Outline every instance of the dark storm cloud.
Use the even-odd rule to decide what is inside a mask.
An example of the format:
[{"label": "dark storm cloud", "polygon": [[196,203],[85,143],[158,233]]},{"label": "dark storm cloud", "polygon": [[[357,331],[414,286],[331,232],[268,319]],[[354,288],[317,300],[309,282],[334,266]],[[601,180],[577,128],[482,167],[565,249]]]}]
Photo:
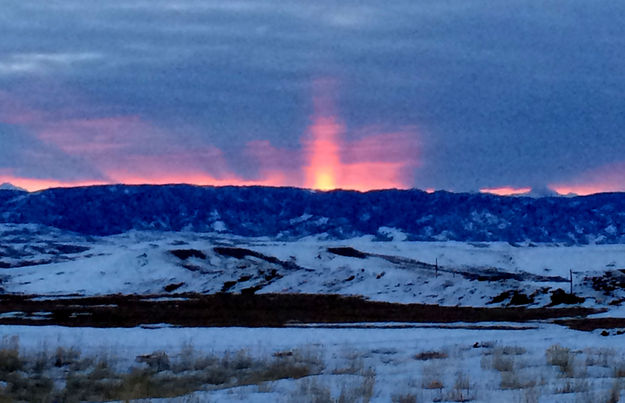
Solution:
[{"label": "dark storm cloud", "polygon": [[[466,190],[502,186],[536,186],[572,181],[586,172],[623,161],[625,138],[620,131],[624,126],[625,54],[625,5],[617,2],[557,1],[539,3],[530,1],[397,1],[387,5],[377,1],[340,2],[154,1],[93,2],[68,0],[56,2],[5,1],[0,14],[0,89],[18,93],[35,82],[80,94],[86,103],[67,105],[61,89],[53,96],[30,100],[39,108],[89,119],[112,116],[137,116],[166,132],[187,133],[185,142],[221,149],[233,172],[245,176],[253,175],[258,166],[244,151],[250,142],[269,141],[274,148],[292,150],[299,146],[313,115],[312,84],[318,77],[330,77],[337,82],[333,96],[337,113],[345,126],[345,141],[357,141],[364,128],[376,127],[383,131],[412,127],[421,147],[413,182],[414,186]],[[171,144],[179,144],[180,136],[171,134]]]}]

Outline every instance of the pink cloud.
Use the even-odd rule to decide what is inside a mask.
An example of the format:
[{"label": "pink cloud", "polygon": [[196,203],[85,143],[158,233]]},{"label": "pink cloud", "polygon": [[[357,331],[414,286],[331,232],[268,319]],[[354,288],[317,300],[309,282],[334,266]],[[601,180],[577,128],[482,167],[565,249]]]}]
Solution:
[{"label": "pink cloud", "polygon": [[[0,118],[29,130],[42,142],[65,153],[70,158],[79,158],[88,162],[107,179],[105,183],[151,184],[174,183],[191,183],[201,185],[246,185],[301,186],[324,190],[338,188],[361,190],[410,187],[414,168],[418,166],[419,151],[413,130],[382,132],[372,129],[364,129],[353,133],[357,140],[347,141],[348,133],[333,105],[332,98],[334,82],[321,80],[314,100],[315,108],[310,125],[302,137],[302,146],[298,149],[276,148],[267,139],[249,142],[241,154],[254,163],[255,171],[246,177],[236,174],[223,152],[213,145],[202,142],[185,133],[178,133],[158,127],[138,116],[124,115],[112,116],[90,113],[88,105],[73,113],[67,105],[63,111],[41,111],[17,101],[6,92],[0,94]],[[4,179],[33,191],[48,186],[72,186],[104,182],[100,180],[63,181],[55,178],[41,179],[21,178],[6,173]]]},{"label": "pink cloud", "polygon": [[275,184],[278,178],[282,178],[278,185],[283,186],[302,186],[301,159],[301,154],[299,150],[274,147],[268,140],[257,140],[246,143],[245,155],[255,162],[257,169],[256,178],[272,178],[271,182]]},{"label": "pink cloud", "polygon": [[625,162],[618,162],[601,166],[583,173],[576,178],[567,182],[553,183],[548,186],[559,194],[565,195],[569,194],[586,195],[603,192],[616,192],[625,191]]},{"label": "pink cloud", "polygon": [[101,184],[105,184],[106,182],[90,180],[80,181],[73,181],[67,180],[67,181],[51,179],[41,179],[16,176],[4,170],[5,171],[0,171],[0,183],[10,183],[18,187],[31,191],[36,191],[50,188],[61,187],[72,187],[96,185]]},{"label": "pink cloud", "polygon": [[533,189],[530,187],[520,187],[502,186],[504,187],[488,188],[481,188],[480,191],[482,193],[486,193],[493,194],[501,196],[505,196],[520,195],[530,193]]},{"label": "pink cloud", "polygon": [[360,139],[352,142],[345,149],[342,154],[346,163],[356,163],[366,161],[371,161],[395,163],[400,162],[407,165],[418,165],[419,161],[419,149],[414,131],[393,132],[387,133],[381,133],[370,130]]},{"label": "pink cloud", "polygon": [[30,108],[21,101],[20,98],[6,91],[0,90],[0,123],[14,124],[17,125],[33,124],[45,120],[46,114],[42,111]]},{"label": "pink cloud", "polygon": [[[327,91],[314,99],[315,111],[312,117],[312,122],[303,141],[306,163],[303,167],[306,187],[324,190],[339,188],[365,191],[374,189],[393,188],[410,188],[412,180],[412,172],[419,164],[419,152],[415,137],[416,133],[412,130],[383,133],[373,129],[361,130],[362,134],[358,140],[346,141],[347,128],[342,124]],[[323,80],[318,86],[325,91],[330,85]]]}]

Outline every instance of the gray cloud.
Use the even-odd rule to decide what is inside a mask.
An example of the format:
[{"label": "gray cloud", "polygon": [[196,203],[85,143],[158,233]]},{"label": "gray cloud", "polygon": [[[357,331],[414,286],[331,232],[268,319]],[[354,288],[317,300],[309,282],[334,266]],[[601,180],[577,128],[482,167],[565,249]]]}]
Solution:
[{"label": "gray cloud", "polygon": [[55,147],[42,142],[25,131],[12,125],[0,124],[0,141],[2,145],[0,149],[0,176],[21,177],[36,179],[53,179],[60,181],[106,180],[106,177],[81,158],[70,155]]},{"label": "gray cloud", "polygon": [[[527,0],[512,0],[500,3],[477,0],[458,2],[426,0],[383,3],[375,1],[320,2],[220,1],[117,1],[97,3],[74,0],[46,3],[7,0],[0,15],[0,90],[17,90],[36,74],[41,85],[60,85],[82,95],[90,104],[83,117],[108,113],[139,116],[154,125],[176,133],[187,127],[191,143],[215,146],[221,149],[235,171],[250,175],[254,167],[243,151],[250,141],[267,140],[277,148],[298,148],[312,116],[312,81],[319,77],[332,77],[339,83],[334,95],[337,112],[347,128],[346,140],[357,140],[362,127],[378,127],[383,130],[414,126],[422,148],[420,165],[415,170],[414,186],[466,190],[507,185],[539,187],[576,178],[585,171],[624,160],[625,138],[619,131],[625,126],[624,72],[625,5],[616,2],[575,0],[538,3]],[[34,100],[50,109],[69,109],[61,91],[53,100]],[[180,139],[172,135],[172,145]]]},{"label": "gray cloud", "polygon": [[47,73],[69,68],[76,64],[95,61],[101,57],[97,54],[91,53],[18,53],[9,55],[4,60],[0,60],[0,75],[24,74],[41,73]]}]

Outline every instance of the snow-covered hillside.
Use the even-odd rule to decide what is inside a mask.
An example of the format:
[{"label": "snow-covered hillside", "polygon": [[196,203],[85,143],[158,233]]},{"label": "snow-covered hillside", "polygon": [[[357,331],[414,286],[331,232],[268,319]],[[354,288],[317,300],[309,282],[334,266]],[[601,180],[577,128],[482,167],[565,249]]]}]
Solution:
[{"label": "snow-covered hillside", "polygon": [[[309,375],[296,379],[291,373],[252,384],[237,371],[229,383],[214,384],[209,381],[177,392],[181,397],[154,401],[302,401],[302,397],[323,393],[325,399],[365,393],[372,402],[403,401],[463,401],[467,398],[477,402],[524,401],[618,401],[624,375],[622,340],[625,293],[625,245],[566,245],[555,243],[414,242],[398,229],[383,228],[380,236],[369,235],[339,240],[322,234],[289,241],[267,237],[247,237],[217,232],[132,231],[110,236],[89,236],[35,224],[0,224],[0,285],[4,300],[12,305],[3,305],[0,349],[20,352],[25,380],[44,374],[61,391],[75,374],[72,365],[84,365],[85,390],[97,390],[101,361],[111,368],[106,379],[120,379],[140,373],[162,382],[161,376],[195,376],[198,362],[220,364],[234,356],[267,364],[314,358]],[[327,293],[364,296],[370,300],[468,306],[515,306],[542,307],[569,303],[606,309],[577,322],[609,321],[583,333],[547,319],[513,322],[473,321],[463,316],[461,323],[338,323],[287,321],[284,327],[191,327],[163,322],[138,322],[127,328],[113,321],[109,328],[71,327],[81,322],[59,322],[65,326],[45,326],[62,318],[61,301],[79,309],[84,298],[70,298],[66,295],[140,294],[136,299],[157,309],[156,303],[172,303],[177,314],[184,311],[177,307],[196,296],[187,293]],[[90,310],[67,310],[73,316],[92,315],[105,309],[124,312],[134,310],[118,302],[129,296],[99,297]],[[175,366],[191,362],[193,371],[152,370],[144,357],[164,357]],[[58,362],[65,352],[72,353],[74,362]],[[573,273],[573,295],[568,294],[571,269]],[[27,309],[37,303],[48,308]],[[29,297],[8,294],[38,294]]]},{"label": "snow-covered hillside", "polygon": [[248,238],[216,233],[166,232],[147,232],[135,231],[107,237],[89,237],[34,225],[4,224],[0,229],[2,242],[0,246],[1,286],[5,292],[50,295],[74,294],[85,295],[116,294],[159,294],[191,292],[326,293],[364,296],[373,300],[451,305],[483,306],[514,305],[543,306],[552,304],[553,292],[558,289],[569,291],[569,271],[573,270],[573,293],[584,299],[584,305],[615,307],[624,301],[625,267],[625,245],[564,246],[557,244],[523,244],[402,241],[396,232],[394,241],[378,241],[373,235],[343,240],[325,240],[316,236],[288,242],[262,238]]}]

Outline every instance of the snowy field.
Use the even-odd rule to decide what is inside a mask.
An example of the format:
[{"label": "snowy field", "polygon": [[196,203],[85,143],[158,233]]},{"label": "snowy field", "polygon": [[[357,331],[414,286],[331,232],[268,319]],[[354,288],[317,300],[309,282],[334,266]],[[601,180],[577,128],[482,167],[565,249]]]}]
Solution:
[{"label": "snowy field", "polygon": [[[145,368],[146,364],[138,363],[135,357],[155,352],[165,352],[172,366],[163,369],[162,374],[172,373],[176,362],[205,354],[220,357],[251,357],[269,361],[283,359],[275,357],[302,354],[302,360],[315,361],[314,371],[297,379],[257,380],[248,385],[204,385],[204,391],[188,393],[181,397],[152,401],[199,402],[249,401],[266,402],[339,401],[366,401],[379,402],[400,401],[553,402],[606,402],[621,394],[625,378],[625,336],[603,337],[595,333],[579,332],[552,325],[520,326],[508,323],[519,330],[492,330],[448,327],[382,328],[363,329],[289,328],[200,328],[112,329],[0,326],[3,343],[18,340],[20,353],[24,356],[40,354],[48,350],[52,356],[59,347],[78,350],[82,357],[106,357],[108,365],[121,372],[128,371],[130,367]],[[43,373],[56,378],[57,387],[61,387],[69,369],[62,366]],[[83,368],[84,373],[95,370]]]},{"label": "snowy field", "polygon": [[[330,401],[417,402],[475,401],[480,402],[617,402],[625,384],[625,336],[619,327],[582,333],[547,321],[518,323],[366,324],[352,327],[304,325],[282,328],[193,328],[162,326],[123,328],[99,328],[0,325],[0,396],[20,396],[27,401],[41,400],[27,393],[47,393],[61,401],[110,401],[170,395],[165,401],[188,402],[223,401],[282,402]],[[408,242],[400,232],[386,228],[385,234],[337,241],[323,236],[289,241],[237,237],[219,233],[184,233],[134,232],[108,237],[88,237],[41,226],[4,224],[0,226],[0,287],[4,294],[34,294],[33,300],[49,301],[69,295],[80,296],[127,294],[174,300],[180,293],[303,293],[355,295],[378,301],[476,307],[563,307],[565,302],[553,298],[557,291],[573,288],[574,300],[565,303],[607,310],[597,317],[625,317],[625,245],[586,245],[431,242]],[[1,319],[8,320],[21,312],[5,312]],[[108,395],[91,395],[110,389],[116,392]]]},{"label": "snowy field", "polygon": [[[625,299],[622,289],[625,281],[625,245],[564,246],[557,244],[533,244],[434,242],[406,242],[398,231],[387,230],[384,242],[373,236],[337,241],[316,237],[287,242],[265,239],[245,238],[218,234],[135,232],[100,238],[86,237],[38,226],[4,224],[0,229],[2,240],[0,247],[0,286],[8,293],[52,295],[154,294],[192,292],[208,293],[241,291],[249,288],[259,293],[313,293],[359,295],[375,300],[395,302],[474,306],[506,305],[512,301],[496,296],[511,290],[521,291],[528,297],[527,306],[544,306],[551,303],[550,293],[558,289],[570,291],[569,275],[572,269],[574,294],[585,298],[584,305],[616,309]],[[361,255],[337,254],[332,248],[346,248]],[[604,281],[612,282],[610,288],[603,285]]]}]

